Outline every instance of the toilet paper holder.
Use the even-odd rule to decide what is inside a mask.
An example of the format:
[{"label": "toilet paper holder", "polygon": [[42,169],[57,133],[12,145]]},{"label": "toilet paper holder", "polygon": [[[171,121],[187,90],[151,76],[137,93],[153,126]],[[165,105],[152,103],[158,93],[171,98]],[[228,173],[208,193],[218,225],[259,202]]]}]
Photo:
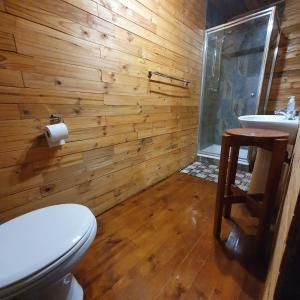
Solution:
[{"label": "toilet paper holder", "polygon": [[47,141],[48,145],[50,148],[64,145],[65,143],[65,139],[69,138],[68,137],[68,129],[61,115],[57,114],[51,114],[49,117],[49,122],[50,124],[45,126],[44,129],[44,134]]},{"label": "toilet paper holder", "polygon": [[51,114],[49,117],[50,122],[51,126],[53,124],[64,123],[64,121],[61,115],[57,114]]}]

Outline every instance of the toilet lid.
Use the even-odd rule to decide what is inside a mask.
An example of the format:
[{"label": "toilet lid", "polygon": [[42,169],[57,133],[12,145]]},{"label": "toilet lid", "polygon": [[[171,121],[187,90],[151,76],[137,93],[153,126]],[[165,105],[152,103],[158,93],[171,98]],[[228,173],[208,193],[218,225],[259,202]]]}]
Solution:
[{"label": "toilet lid", "polygon": [[0,225],[0,288],[7,286],[25,278],[36,272],[41,270],[61,257],[73,248],[88,231],[93,223],[94,217],[91,211],[85,206],[74,204],[62,204],[36,210],[16,218]]}]

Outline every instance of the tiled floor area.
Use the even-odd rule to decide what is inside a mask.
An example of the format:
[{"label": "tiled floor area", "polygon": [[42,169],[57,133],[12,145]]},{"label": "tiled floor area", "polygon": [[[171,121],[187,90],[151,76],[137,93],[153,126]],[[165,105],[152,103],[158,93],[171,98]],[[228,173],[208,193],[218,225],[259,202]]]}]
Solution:
[{"label": "tiled floor area", "polygon": [[[211,181],[217,182],[218,180],[218,176],[219,170],[217,165],[211,164],[204,162],[194,162],[194,163],[188,166],[182,170],[180,171],[183,173],[191,175]],[[235,182],[238,187],[245,191],[247,191],[250,181],[251,177],[251,173],[250,173],[238,170],[236,176],[236,182]]]}]

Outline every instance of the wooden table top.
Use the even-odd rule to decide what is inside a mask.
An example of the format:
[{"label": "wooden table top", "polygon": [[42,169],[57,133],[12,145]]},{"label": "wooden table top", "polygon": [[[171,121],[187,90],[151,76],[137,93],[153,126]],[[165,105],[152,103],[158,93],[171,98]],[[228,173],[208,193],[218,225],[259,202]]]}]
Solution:
[{"label": "wooden table top", "polygon": [[289,134],[285,132],[277,130],[262,129],[252,128],[231,128],[233,129],[228,129],[225,134],[236,136],[240,136],[258,138],[288,138]]}]

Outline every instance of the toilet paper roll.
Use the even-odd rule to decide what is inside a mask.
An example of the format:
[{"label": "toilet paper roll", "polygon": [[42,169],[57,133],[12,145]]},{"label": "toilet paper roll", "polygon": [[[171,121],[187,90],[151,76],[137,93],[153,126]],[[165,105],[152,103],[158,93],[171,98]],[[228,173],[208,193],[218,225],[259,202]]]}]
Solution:
[{"label": "toilet paper roll", "polygon": [[50,147],[56,146],[59,145],[64,144],[64,140],[68,137],[68,131],[67,126],[63,123],[58,123],[60,124],[47,125],[44,130],[47,141]]}]

